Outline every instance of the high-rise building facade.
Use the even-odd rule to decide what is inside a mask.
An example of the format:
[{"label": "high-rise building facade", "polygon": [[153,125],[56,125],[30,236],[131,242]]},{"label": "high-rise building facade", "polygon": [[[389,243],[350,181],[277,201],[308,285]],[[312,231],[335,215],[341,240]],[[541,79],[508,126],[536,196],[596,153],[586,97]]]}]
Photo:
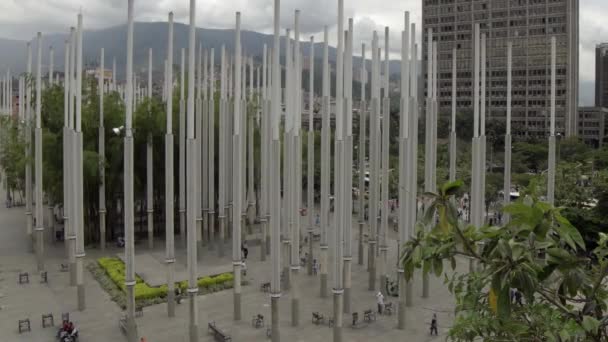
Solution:
[{"label": "high-rise building facade", "polygon": [[595,81],[595,107],[608,107],[608,43],[604,43],[596,46],[596,58]]},{"label": "high-rise building facade", "polygon": [[482,34],[486,34],[487,46],[487,72],[486,115],[487,119],[505,120],[507,96],[507,42],[513,41],[512,90],[512,122],[513,134],[519,136],[548,136],[550,123],[551,37],[555,36],[557,40],[556,131],[569,136],[577,134],[579,39],[578,18],[579,0],[421,0],[423,24],[423,74],[426,75],[427,45],[427,31],[432,28],[434,39],[438,44],[438,103],[440,115],[448,115],[451,111],[452,77],[452,50],[457,48],[457,111],[473,113],[473,78],[474,68],[473,33],[475,23],[480,24]]}]

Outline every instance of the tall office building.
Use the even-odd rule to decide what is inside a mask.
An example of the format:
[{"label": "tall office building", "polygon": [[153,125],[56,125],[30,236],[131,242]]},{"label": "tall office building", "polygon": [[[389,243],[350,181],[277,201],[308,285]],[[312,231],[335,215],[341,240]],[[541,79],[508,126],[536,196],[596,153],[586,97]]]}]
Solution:
[{"label": "tall office building", "polygon": [[596,46],[596,58],[595,81],[595,107],[608,107],[608,43],[604,43]]},{"label": "tall office building", "polygon": [[[555,36],[557,40],[557,97],[556,102],[557,132],[569,136],[577,134],[579,39],[578,18],[579,0],[421,0],[423,23],[423,61],[427,59],[426,36],[429,28],[433,30],[434,40],[438,41],[438,79],[439,85],[438,102],[440,115],[448,115],[451,111],[452,63],[452,48],[457,47],[457,107],[459,112],[473,112],[473,33],[475,24],[479,23],[487,38],[487,119],[506,119],[507,55],[507,41],[513,41],[512,127],[514,136],[548,136],[550,121],[551,37]],[[426,76],[426,62],[423,62],[423,72]]]}]

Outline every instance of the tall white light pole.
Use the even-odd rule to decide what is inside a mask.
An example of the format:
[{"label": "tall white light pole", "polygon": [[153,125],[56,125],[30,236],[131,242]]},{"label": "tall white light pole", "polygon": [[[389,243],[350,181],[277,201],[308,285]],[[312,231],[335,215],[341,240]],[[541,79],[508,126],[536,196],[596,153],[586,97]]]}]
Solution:
[{"label": "tall white light pole", "polygon": [[360,91],[359,128],[358,165],[359,163],[359,193],[358,197],[359,211],[359,224],[358,255],[358,264],[363,266],[364,260],[363,230],[366,222],[365,216],[366,204],[366,184],[365,180],[367,176],[366,171],[367,167],[366,166],[367,124],[367,115],[366,86],[367,82],[366,57],[365,58],[366,50],[365,42],[362,45],[362,59],[360,74]]},{"label": "tall white light pole", "polygon": [[449,138],[449,149],[450,153],[449,166],[449,181],[453,183],[456,179],[456,166],[457,148],[456,121],[457,87],[457,49],[454,47],[452,51],[452,97],[451,106],[452,104],[451,113],[451,126]]},{"label": "tall white light pole", "polygon": [[98,147],[99,151],[99,171],[100,175],[99,196],[99,209],[100,231],[100,249],[105,252],[106,232],[106,214],[105,191],[105,138],[104,115],[104,90],[105,82],[104,84],[105,72],[105,53],[104,48],[101,48],[100,59],[100,73],[98,81],[99,101],[99,126],[98,135],[99,143]]},{"label": "tall white light pole", "polygon": [[179,193],[180,237],[182,246],[186,248],[186,169],[185,150],[186,134],[186,118],[185,87],[185,49],[182,47],[181,53],[180,91],[179,126]]},{"label": "tall white light pole", "polygon": [[328,295],[328,233],[329,229],[330,191],[330,134],[331,130],[330,123],[330,69],[328,55],[328,27],[324,26],[323,60],[322,89],[322,120],[321,143],[321,215],[320,267],[320,297],[325,299]]},{"label": "tall white light pole", "polygon": [[44,244],[43,199],[42,156],[42,142],[41,119],[41,75],[42,35],[38,31],[37,38],[37,55],[36,88],[36,105],[35,110],[36,112],[35,123],[35,193],[36,201],[35,212],[36,250],[37,263],[38,271],[42,271],[45,269],[44,256]]},{"label": "tall white light pole", "polygon": [[136,342],[138,337],[137,328],[134,315],[135,309],[135,287],[136,281],[134,267],[134,201],[133,168],[134,170],[133,149],[132,120],[133,110],[133,50],[134,0],[128,0],[127,48],[125,101],[126,115],[124,145],[124,200],[125,216],[124,220],[125,224],[125,258],[126,262],[125,283],[127,295],[127,312],[126,321],[128,342]]},{"label": "tall white light pole", "polygon": [[486,67],[487,63],[486,44],[486,35],[484,32],[481,36],[481,81],[480,104],[480,138],[481,148],[480,146],[481,153],[479,161],[480,183],[480,199],[479,204],[480,210],[479,212],[480,216],[479,221],[481,225],[485,224],[486,217],[485,202],[486,174],[486,136],[485,132],[486,124]]},{"label": "tall white light pole", "polygon": [[260,194],[259,207],[260,211],[259,215],[262,228],[261,247],[261,261],[265,261],[269,248],[268,244],[269,238],[268,228],[269,212],[268,191],[269,159],[269,147],[270,143],[269,134],[269,112],[267,91],[268,87],[267,71],[268,53],[267,45],[265,43],[263,47],[262,72],[262,94],[260,103],[261,105],[261,119],[260,124],[261,128],[260,143],[261,154],[260,159]]},{"label": "tall white light pole", "polygon": [[[410,95],[410,110],[407,145],[406,158],[407,174],[406,191],[407,201],[405,205],[407,222],[405,235],[408,239],[415,230],[417,211],[417,195],[418,185],[417,181],[418,135],[418,118],[419,114],[418,103],[417,65],[418,55],[418,47],[416,43],[416,26],[412,22],[410,39],[412,51],[411,55],[410,72]],[[406,306],[412,306],[412,281],[406,283],[405,293],[406,299]]]},{"label": "tall white light pole", "polygon": [[167,90],[166,93],[166,124],[165,147],[165,227],[166,253],[165,260],[167,267],[167,311],[169,317],[175,317],[175,296],[174,292],[175,282],[175,258],[174,235],[174,161],[173,152],[174,154],[173,130],[172,126],[173,116],[173,11],[168,14],[168,37],[166,83]]},{"label": "tall white light pole", "polygon": [[[146,193],[147,221],[148,243],[148,248],[153,249],[154,229],[154,208],[153,185],[153,138],[150,132],[147,137],[146,151],[147,173],[146,179],[147,187]],[[148,84],[147,88],[148,106],[148,114],[151,118],[152,84],[152,50],[151,47],[148,51]]]},{"label": "tall white light pole", "polygon": [[232,171],[233,179],[233,246],[232,250],[234,275],[233,310],[233,316],[235,320],[241,320],[241,248],[242,198],[242,192],[243,180],[241,167],[242,159],[242,149],[241,120],[242,116],[241,109],[242,100],[241,87],[241,43],[240,39],[241,19],[241,13],[237,11],[236,16],[235,61],[234,92],[235,96],[234,100],[233,153],[233,167]]},{"label": "tall white light pole", "polygon": [[230,110],[229,109],[227,93],[228,89],[227,80],[227,59],[225,46],[222,44],[221,51],[220,76],[220,102],[219,106],[220,110],[219,117],[219,149],[218,190],[218,211],[219,231],[218,254],[220,258],[224,256],[226,228],[226,206],[227,202],[226,185],[226,166],[227,147],[226,141],[228,133],[226,133],[228,121],[227,117]]},{"label": "tall white light pole", "polygon": [[343,291],[343,233],[346,220],[345,205],[346,199],[343,198],[345,182],[344,141],[344,106],[343,101],[344,81],[343,77],[344,73],[344,5],[343,0],[338,0],[338,36],[336,72],[336,123],[335,144],[336,158],[335,156],[334,187],[336,209],[334,217],[335,228],[333,238],[333,259],[334,263],[333,268],[333,313],[334,317],[333,342],[342,342]]},{"label": "tall white light pole", "polygon": [[76,62],[76,109],[74,138],[75,178],[74,176],[76,190],[74,196],[76,212],[75,218],[76,238],[76,272],[78,304],[78,309],[82,312],[85,308],[84,262],[85,253],[84,248],[84,231],[83,182],[83,137],[81,125],[82,119],[82,80],[83,58],[83,18],[81,12],[78,16],[77,39]]},{"label": "tall white light pole", "polygon": [[368,255],[368,270],[369,274],[368,285],[368,290],[372,291],[375,290],[376,280],[376,255],[378,224],[378,196],[379,154],[379,120],[380,112],[379,91],[380,87],[379,82],[379,73],[378,36],[376,31],[374,31],[372,41],[372,48],[371,53],[372,57],[371,88],[370,128],[370,192],[370,203],[369,208],[370,232],[368,242],[369,246]]},{"label": "tall white light pole", "polygon": [[[70,92],[70,79],[69,75],[70,63],[70,49],[71,39],[65,41],[64,62],[64,125],[62,134],[63,154],[63,209],[64,231],[64,243],[66,251],[66,257],[71,272],[72,265],[70,261],[71,259],[71,246],[69,238],[70,214],[70,183],[71,178],[69,174],[71,167],[70,157],[71,153],[71,146],[69,142],[71,134],[69,102]],[[19,106],[21,111],[23,106]],[[20,99],[22,95],[20,92]]]},{"label": "tall white light pole", "polygon": [[[31,138],[31,123],[32,119],[31,98],[32,100],[31,81],[29,83],[26,77],[26,93],[25,102],[26,106],[25,113],[25,154],[27,162],[26,165],[25,170],[26,210],[26,231],[33,248],[33,223],[32,212],[33,208],[32,197],[32,163],[29,161],[32,155]],[[32,56],[31,45],[28,41],[27,46],[27,75],[31,77],[32,75]]]},{"label": "tall white light pole", "polygon": [[551,40],[551,83],[550,128],[549,144],[548,169],[547,200],[551,205],[555,205],[555,183],[556,161],[556,139],[555,135],[556,117],[556,37],[552,35]]},{"label": "tall white light pole", "polygon": [[208,155],[208,204],[207,206],[208,210],[207,215],[209,234],[209,244],[211,251],[214,247],[215,243],[215,209],[216,205],[215,194],[215,156],[216,152],[215,143],[215,51],[213,48],[210,50],[208,79],[209,83],[208,112],[209,117],[208,121]]},{"label": "tall white light pole", "polygon": [[384,70],[384,77],[382,82],[385,89],[382,104],[382,153],[381,158],[382,176],[381,189],[382,199],[381,219],[380,240],[380,259],[378,265],[380,276],[380,289],[387,289],[388,257],[388,243],[387,239],[388,229],[389,201],[389,160],[390,138],[390,109],[389,86],[389,28],[385,27],[385,44],[384,51],[385,55]]},{"label": "tall white light pole", "polygon": [[[399,189],[398,193],[399,199],[398,232],[398,247],[402,246],[407,240],[407,215],[410,214],[408,210],[408,196],[407,191],[412,191],[407,186],[408,181],[409,167],[407,158],[409,153],[407,149],[409,136],[410,118],[410,90],[409,47],[409,12],[405,12],[404,19],[404,31],[402,31],[401,44],[401,91],[400,114],[399,145]],[[397,267],[398,275],[399,301],[398,306],[398,329],[402,330],[405,329],[406,286],[405,280],[404,269],[400,263]],[[399,253],[402,250],[398,248]],[[412,58],[413,62],[416,59]]]},{"label": "tall white light pole", "polygon": [[308,275],[313,275],[313,234],[315,214],[314,193],[314,137],[315,139],[314,130],[314,36],[310,36],[309,76],[308,99],[308,121],[307,146],[307,214],[309,219],[308,222],[308,248],[307,271]]},{"label": "tall white light pole", "polygon": [[[75,104],[76,82],[74,75],[76,67],[76,48],[77,44],[76,29],[71,26],[70,33],[70,58],[69,69],[64,76],[69,79],[69,89],[68,104],[69,108],[68,141],[68,175],[70,180],[75,179],[74,160],[75,156],[74,154],[75,112]],[[69,191],[68,214],[68,225],[67,225],[69,257],[70,283],[71,286],[76,286],[76,240],[77,222],[76,215],[75,185],[73,181],[68,182]]]},{"label": "tall white light pole", "polygon": [[198,291],[197,276],[198,261],[197,258],[197,228],[196,224],[197,210],[197,196],[196,192],[197,186],[197,163],[195,133],[195,105],[194,101],[195,91],[195,49],[196,13],[196,0],[190,0],[189,25],[188,74],[187,118],[186,125],[187,132],[186,149],[187,156],[186,163],[187,200],[186,207],[186,214],[188,235],[187,239],[188,271],[189,276],[188,281],[189,307],[189,334],[190,342],[194,342],[198,341],[198,316],[197,295]]},{"label": "tall white light pole", "polygon": [[345,184],[342,191],[342,195],[345,201],[344,208],[344,218],[345,222],[344,229],[343,278],[344,290],[343,313],[350,313],[351,309],[351,289],[352,249],[352,217],[353,207],[352,194],[353,182],[352,178],[353,160],[353,140],[352,127],[353,119],[352,86],[353,54],[353,40],[354,28],[353,19],[349,17],[348,24],[348,30],[346,33],[346,49],[344,55],[344,95],[345,123],[346,133],[344,144],[344,168]]},{"label": "tall white light pole", "polygon": [[[510,204],[511,182],[511,162],[512,144],[511,127],[512,105],[512,42],[507,42],[507,102],[506,123],[505,146],[504,176],[504,186],[503,193],[504,197],[503,202],[503,206]],[[503,215],[503,224],[508,222],[509,218],[506,212]]]},{"label": "tall white light pole", "polygon": [[271,281],[271,337],[273,342],[280,342],[279,309],[279,302],[281,295],[280,268],[281,264],[281,255],[280,250],[281,246],[280,235],[280,156],[279,123],[281,107],[281,94],[280,47],[280,0],[274,0],[274,16],[273,20],[274,34],[274,41],[272,53],[272,70],[271,117],[272,145],[272,150],[269,154],[271,173],[269,180],[269,201],[270,205],[271,245],[270,251],[272,268]]}]

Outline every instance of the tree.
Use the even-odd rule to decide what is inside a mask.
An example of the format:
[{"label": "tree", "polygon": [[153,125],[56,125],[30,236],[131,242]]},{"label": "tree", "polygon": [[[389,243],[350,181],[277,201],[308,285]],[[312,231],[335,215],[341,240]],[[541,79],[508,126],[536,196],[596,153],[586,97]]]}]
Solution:
[{"label": "tree", "polygon": [[[456,299],[456,317],[448,337],[455,341],[491,340],[496,341],[603,341],[607,339],[608,316],[606,304],[608,294],[603,287],[608,271],[608,234],[598,234],[598,247],[587,252],[581,233],[561,214],[561,210],[539,200],[536,187],[532,186],[524,197],[503,209],[512,217],[508,225],[475,227],[459,221],[451,197],[457,192],[460,182],[443,185],[438,194],[425,194],[433,200],[423,219],[418,222],[415,235],[404,245],[400,261],[403,265],[406,279],[410,280],[418,267],[425,273],[431,272],[438,276],[443,274],[449,289]],[[480,266],[466,273],[455,270],[458,256],[464,256]],[[511,297],[512,289],[518,290],[526,301],[523,305]],[[451,267],[454,273],[443,272],[446,261]]]}]

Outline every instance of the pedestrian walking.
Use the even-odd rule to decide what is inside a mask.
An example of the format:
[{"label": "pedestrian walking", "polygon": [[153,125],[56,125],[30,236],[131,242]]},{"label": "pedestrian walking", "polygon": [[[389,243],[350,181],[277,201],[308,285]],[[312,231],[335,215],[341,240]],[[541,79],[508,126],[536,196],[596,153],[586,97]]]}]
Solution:
[{"label": "pedestrian walking", "polygon": [[316,214],[316,217],[315,222],[316,226],[319,226],[320,224],[320,218],[319,214]]},{"label": "pedestrian walking", "polygon": [[247,259],[248,255],[248,249],[247,242],[245,239],[242,243],[241,248],[241,250],[243,254],[244,259]]},{"label": "pedestrian walking", "polygon": [[377,297],[377,301],[378,313],[379,314],[381,315],[383,311],[384,303],[384,297],[382,293],[380,292],[378,292],[376,296]]},{"label": "pedestrian walking", "polygon": [[438,334],[438,330],[437,319],[436,314],[433,314],[433,315],[430,328],[430,332],[431,336],[433,335],[437,336]]},{"label": "pedestrian walking", "polygon": [[313,261],[313,275],[317,275],[319,266],[317,261],[315,258]]}]

